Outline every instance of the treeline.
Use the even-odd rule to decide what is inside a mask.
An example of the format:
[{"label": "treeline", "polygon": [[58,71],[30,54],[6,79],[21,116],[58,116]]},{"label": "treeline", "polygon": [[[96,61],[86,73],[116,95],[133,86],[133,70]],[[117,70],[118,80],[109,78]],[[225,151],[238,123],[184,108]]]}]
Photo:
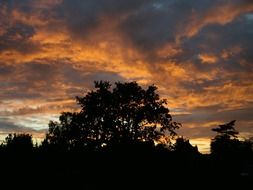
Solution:
[{"label": "treeline", "polygon": [[184,180],[193,178],[213,184],[217,182],[209,179],[223,179],[220,183],[225,183],[227,179],[245,183],[253,179],[253,160],[252,141],[248,140],[243,141],[238,139],[239,132],[235,130],[235,121],[220,125],[212,130],[218,134],[211,141],[211,153],[207,155],[202,155],[197,148],[191,145],[188,140],[181,137],[176,133],[177,129],[183,126],[179,123],[173,121],[164,99],[160,99],[156,86],[150,86],[145,90],[135,82],[123,83],[115,83],[113,89],[109,82],[95,82],[95,89],[84,96],[76,98],[81,110],[77,112],[65,112],[60,115],[59,122],[51,121],[45,138],[41,144],[34,145],[30,134],[9,134],[0,148],[0,161],[3,165],[1,176],[6,177],[18,178],[26,176],[35,181],[45,176],[49,179],[54,179],[53,184],[57,186],[72,185],[87,187],[95,187],[101,183],[108,186],[118,184],[152,184],[176,180]]}]

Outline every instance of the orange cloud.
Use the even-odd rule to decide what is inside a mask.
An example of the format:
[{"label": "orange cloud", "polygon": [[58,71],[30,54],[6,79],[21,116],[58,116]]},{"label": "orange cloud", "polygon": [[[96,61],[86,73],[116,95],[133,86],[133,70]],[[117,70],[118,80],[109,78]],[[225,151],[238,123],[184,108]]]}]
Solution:
[{"label": "orange cloud", "polygon": [[[1,86],[0,99],[1,104],[0,111],[0,119],[4,117],[21,126],[28,126],[32,128],[47,128],[48,119],[56,119],[61,111],[77,111],[74,100],[74,96],[84,94],[91,89],[93,80],[130,81],[134,80],[145,86],[152,84],[157,85],[162,98],[168,99],[168,106],[174,115],[184,115],[190,118],[185,126],[197,133],[194,129],[198,125],[206,129],[211,126],[217,121],[222,122],[223,120],[214,118],[204,124],[196,122],[203,116],[195,110],[201,109],[208,114],[221,113],[229,110],[246,109],[250,108],[253,98],[251,70],[250,58],[244,55],[247,47],[239,41],[223,47],[217,40],[220,34],[208,35],[208,39],[201,43],[197,40],[195,45],[188,41],[192,37],[198,36],[200,30],[208,25],[218,24],[222,27],[236,20],[240,15],[253,10],[252,3],[237,5],[229,3],[207,9],[200,13],[193,8],[191,14],[186,18],[177,17],[166,12],[166,6],[154,9],[144,3],[143,7],[121,13],[116,11],[112,14],[107,14],[106,10],[98,14],[90,25],[83,21],[77,24],[78,35],[71,28],[73,23],[66,23],[64,16],[57,16],[43,15],[43,10],[52,15],[56,13],[50,9],[59,6],[62,1],[35,1],[29,6],[32,6],[31,12],[26,12],[16,8],[11,11],[1,6],[0,15],[6,18],[0,28],[0,37],[9,34],[11,40],[7,41],[9,46],[13,42],[11,48],[0,48],[0,82]],[[202,152],[207,150],[208,145],[207,135],[200,131],[203,138],[197,137],[191,134],[193,144],[199,144]],[[12,32],[17,23],[22,23],[17,34]],[[23,41],[27,42],[26,46],[30,47],[29,51],[25,51],[19,46],[23,45]],[[21,27],[26,27],[33,30],[29,36]],[[213,44],[218,45],[222,51],[215,51],[216,46],[212,49]],[[168,22],[172,22],[170,28],[163,22],[163,18]],[[180,19],[190,21],[181,25]],[[87,24],[87,28],[83,28],[80,24]],[[128,26],[129,32],[124,31]],[[190,121],[192,116],[195,121]],[[24,39],[19,40],[23,35]],[[175,37],[179,41],[174,41]],[[210,108],[215,107],[210,112]],[[35,134],[40,138],[40,134]]]},{"label": "orange cloud", "polygon": [[228,60],[239,54],[243,52],[243,48],[239,46],[235,46],[233,47],[228,48],[230,49],[225,49],[222,51],[220,56],[222,56],[220,57],[227,61]]},{"label": "orange cloud", "polygon": [[209,54],[199,54],[198,58],[199,58],[201,62],[205,64],[205,63],[208,64],[213,64],[217,63],[218,59],[215,55]]},{"label": "orange cloud", "polygon": [[183,32],[179,33],[176,38],[178,42],[179,40],[180,42],[180,38],[185,36],[190,37],[194,36],[204,27],[211,24],[217,24],[224,25],[229,23],[242,14],[248,13],[252,11],[253,11],[253,3],[249,1],[245,2],[243,2],[239,4],[227,3],[222,5],[216,6],[215,7],[208,10],[206,12],[204,15],[199,15],[193,8],[191,15],[189,15],[189,21],[187,25],[185,26],[179,26],[182,27]]},{"label": "orange cloud", "polygon": [[210,153],[210,139],[208,138],[192,138],[194,139],[190,139],[190,143],[194,146],[197,146],[199,151],[204,154],[206,154]]}]

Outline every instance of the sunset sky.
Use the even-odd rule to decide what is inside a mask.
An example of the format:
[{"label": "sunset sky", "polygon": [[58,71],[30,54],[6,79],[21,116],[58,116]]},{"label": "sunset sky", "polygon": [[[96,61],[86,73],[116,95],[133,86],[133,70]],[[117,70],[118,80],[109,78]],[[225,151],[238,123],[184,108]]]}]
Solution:
[{"label": "sunset sky", "polygon": [[25,132],[32,133],[35,138],[42,138],[47,130],[49,120],[56,120],[62,111],[73,111],[78,109],[75,103],[75,96],[82,96],[93,87],[93,80],[126,81],[136,81],[144,87],[152,84],[156,85],[162,98],[166,98],[174,120],[182,123],[183,127],[177,133],[191,139],[191,144],[197,144],[202,152],[206,152],[211,138],[215,135],[210,129],[220,124],[236,119],[236,127],[243,138],[253,137],[253,0],[247,0],[0,0],[0,132],[2,139],[10,132]]}]

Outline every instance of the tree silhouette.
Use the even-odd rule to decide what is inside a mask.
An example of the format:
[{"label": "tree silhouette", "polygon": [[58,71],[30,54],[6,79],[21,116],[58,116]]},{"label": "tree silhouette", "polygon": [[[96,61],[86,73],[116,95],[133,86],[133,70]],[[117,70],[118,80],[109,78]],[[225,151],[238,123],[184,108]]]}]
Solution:
[{"label": "tree silhouette", "polygon": [[239,134],[238,131],[236,131],[234,127],[235,123],[235,120],[225,124],[219,125],[219,127],[218,128],[214,128],[211,130],[217,132],[217,134],[213,140],[212,138],[211,147],[211,152],[212,154],[221,155],[226,155],[231,153],[237,149],[239,141],[237,135]]},{"label": "tree silhouette", "polygon": [[252,144],[248,141],[239,141],[238,136],[239,132],[235,130],[235,120],[231,121],[231,122],[224,124],[218,126],[220,127],[212,129],[212,131],[218,132],[214,139],[212,139],[211,146],[211,153],[214,155],[229,157],[234,156],[234,158],[240,156],[244,156],[250,154],[252,150]]},{"label": "tree silhouette", "polygon": [[115,86],[112,90],[110,82],[99,81],[101,82],[95,82],[95,90],[88,93],[83,97],[77,97],[77,103],[81,106],[81,110],[78,112],[68,112],[62,113],[59,119],[61,122],[50,122],[49,126],[49,130],[45,140],[43,143],[48,144],[60,145],[68,149],[84,147],[88,148],[89,147],[98,149],[104,146],[109,146],[117,144],[126,144],[139,142],[168,143],[172,137],[176,135],[175,130],[180,127],[179,123],[173,122],[169,110],[166,106],[166,101],[160,98],[156,90],[158,89],[154,86],[150,86],[145,90],[135,82],[115,83]]},{"label": "tree silhouette", "polygon": [[28,134],[19,134],[13,133],[15,134],[10,134],[6,137],[4,142],[7,149],[8,150],[14,152],[26,152],[24,153],[30,152],[33,148],[32,135]]},{"label": "tree silhouette", "polygon": [[214,131],[218,133],[216,137],[217,138],[225,138],[230,139],[235,138],[236,140],[238,133],[239,135],[239,132],[235,130],[234,126],[236,121],[237,120],[233,120],[226,124],[219,125],[219,127],[217,128],[213,128],[212,131]]},{"label": "tree silhouette", "polygon": [[229,178],[235,177],[239,177],[241,174],[252,175],[252,169],[249,167],[252,163],[252,143],[249,141],[243,141],[238,139],[239,132],[235,129],[234,124],[235,126],[235,120],[231,121],[231,122],[221,125],[217,128],[211,129],[218,134],[212,139],[211,144],[211,156],[215,162],[215,166],[217,173],[217,175],[221,176],[225,176]]},{"label": "tree silhouette", "polygon": [[180,138],[177,138],[175,143],[174,146],[174,150],[175,152],[180,154],[183,155],[195,155],[199,154],[197,146],[192,146],[189,141],[189,140],[186,139],[182,137],[178,137]]}]

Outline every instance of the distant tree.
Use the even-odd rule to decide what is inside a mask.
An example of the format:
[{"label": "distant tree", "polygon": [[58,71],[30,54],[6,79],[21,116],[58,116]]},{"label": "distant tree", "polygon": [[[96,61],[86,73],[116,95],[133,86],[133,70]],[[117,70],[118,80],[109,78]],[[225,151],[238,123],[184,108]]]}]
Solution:
[{"label": "distant tree", "polygon": [[218,126],[220,127],[214,128],[211,130],[217,132],[217,135],[212,139],[211,146],[211,152],[212,154],[221,155],[225,155],[230,153],[234,151],[237,146],[239,142],[238,138],[237,140],[238,131],[236,131],[234,127],[235,123],[235,120],[231,121],[231,122],[224,124]]},{"label": "distant tree", "polygon": [[251,137],[245,140],[245,142],[246,142],[250,145],[252,150],[253,150],[253,137]]},{"label": "distant tree", "polygon": [[48,132],[44,144],[62,144],[68,148],[83,147],[89,147],[98,148],[115,144],[137,142],[147,142],[168,143],[172,137],[176,135],[175,130],[180,127],[179,123],[173,122],[169,110],[166,106],[166,100],[160,98],[156,90],[158,89],[154,86],[150,86],[145,90],[135,82],[119,83],[121,82],[115,83],[115,86],[112,90],[110,82],[99,81],[101,82],[95,82],[95,90],[88,93],[83,97],[77,97],[77,102],[81,107],[81,111],[72,113],[68,112],[62,113],[59,119],[61,122],[50,122]]},{"label": "distant tree", "polygon": [[192,155],[199,154],[199,152],[197,146],[192,146],[189,141],[189,140],[182,137],[178,137],[180,138],[177,138],[175,143],[174,146],[174,151],[177,153],[185,155]]},{"label": "distant tree", "polygon": [[227,156],[229,157],[232,155],[240,155],[242,156],[250,153],[252,144],[248,141],[239,141],[238,136],[239,132],[234,128],[236,120],[234,120],[230,122],[225,124],[219,125],[218,129],[217,127],[211,130],[217,132],[217,135],[212,139],[211,146],[211,153],[215,155],[223,156]]},{"label": "distant tree", "polygon": [[219,126],[218,128],[214,128],[211,130],[217,132],[217,134],[216,138],[221,138],[232,139],[236,139],[238,134],[239,134],[239,132],[235,130],[234,126],[236,121],[237,120],[233,120],[228,123],[220,125]]},{"label": "distant tree", "polygon": [[33,146],[32,135],[28,134],[19,134],[13,133],[15,134],[9,134],[5,139],[4,143],[7,150],[14,152],[28,152],[32,150],[33,148]]},{"label": "distant tree", "polygon": [[49,121],[49,127],[47,135],[46,133],[46,137],[42,143],[42,147],[47,147],[48,149],[50,144],[50,148],[52,148],[59,151],[68,149],[77,148],[83,147],[87,142],[84,141],[85,135],[82,130],[82,126],[80,118],[81,117],[77,114],[79,113],[64,112],[60,115],[59,120],[60,122]]}]

